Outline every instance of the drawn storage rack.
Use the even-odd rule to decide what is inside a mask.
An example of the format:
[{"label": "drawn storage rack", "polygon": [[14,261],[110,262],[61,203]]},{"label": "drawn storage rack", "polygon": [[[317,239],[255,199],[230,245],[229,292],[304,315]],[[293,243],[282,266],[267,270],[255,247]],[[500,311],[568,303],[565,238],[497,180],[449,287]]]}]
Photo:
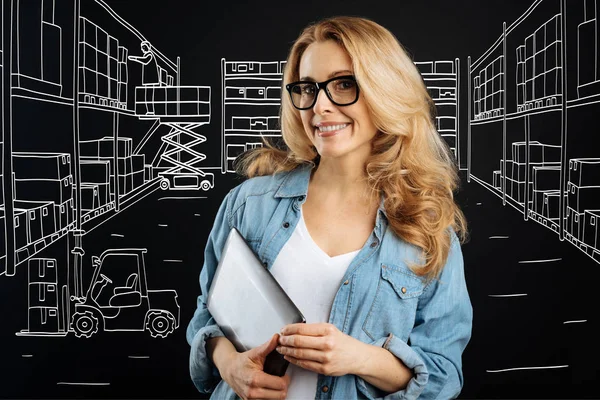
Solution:
[{"label": "drawn storage rack", "polygon": [[[189,170],[203,178],[198,184],[206,191],[214,186],[214,180],[197,165],[203,158],[200,145],[207,139],[195,130],[210,121],[210,87],[179,87],[179,58],[173,62],[154,49],[159,58],[158,68],[159,84],[151,89],[143,86],[139,64],[131,62],[129,55],[140,53],[140,42],[145,40],[141,33],[120,17],[102,0],[80,0],[69,2],[54,0],[4,0],[3,5],[3,39],[1,43],[3,134],[0,144],[0,173],[2,185],[0,192],[0,277],[13,277],[21,270],[27,275],[29,293],[28,326],[19,335],[65,335],[69,330],[70,298],[85,295],[81,284],[83,245],[85,235],[150,193],[164,186],[167,173],[172,181]],[[144,107],[150,101],[158,112],[147,116]],[[192,139],[184,141],[180,138],[187,135]]]},{"label": "drawn storage rack", "polygon": [[566,240],[600,264],[600,248],[598,226],[600,203],[600,155],[597,148],[590,143],[590,132],[598,126],[595,118],[600,110],[600,71],[597,60],[600,49],[597,2],[591,1],[567,2],[563,0],[538,0],[516,21],[510,25],[504,24],[501,36],[488,50],[475,61],[468,59],[469,113],[468,140],[468,179],[477,182],[498,196],[503,202],[522,213],[525,220],[536,222],[557,234],[561,240]]}]

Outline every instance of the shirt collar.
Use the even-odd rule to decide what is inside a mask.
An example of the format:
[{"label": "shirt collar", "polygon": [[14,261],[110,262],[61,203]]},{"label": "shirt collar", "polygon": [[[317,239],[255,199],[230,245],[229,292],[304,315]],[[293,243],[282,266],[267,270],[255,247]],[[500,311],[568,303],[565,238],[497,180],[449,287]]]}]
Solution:
[{"label": "shirt collar", "polygon": [[312,165],[307,164],[303,164],[288,173],[282,182],[279,188],[275,194],[275,198],[283,198],[298,197],[302,196],[306,197],[312,169]]},{"label": "shirt collar", "polygon": [[[308,191],[308,186],[310,179],[313,166],[309,164],[304,164],[289,172],[282,182],[279,188],[275,194],[275,198],[288,198],[306,196]],[[384,206],[385,195],[382,193],[376,221],[376,225],[380,227],[381,223],[380,217],[384,217],[387,223],[387,215]]]}]

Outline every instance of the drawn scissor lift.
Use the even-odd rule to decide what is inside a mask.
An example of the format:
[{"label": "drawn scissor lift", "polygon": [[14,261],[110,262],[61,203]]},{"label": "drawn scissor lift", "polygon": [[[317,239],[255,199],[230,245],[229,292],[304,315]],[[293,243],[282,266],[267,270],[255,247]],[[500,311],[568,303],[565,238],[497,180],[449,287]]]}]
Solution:
[{"label": "drawn scissor lift", "polygon": [[162,144],[156,156],[152,162],[153,170],[157,172],[152,175],[161,177],[160,186],[163,190],[171,189],[175,190],[196,189],[207,191],[214,187],[214,174],[206,171],[199,165],[207,157],[199,149],[200,145],[206,141],[207,137],[196,131],[202,126],[210,122],[210,87],[202,86],[144,86],[136,88],[136,115],[141,119],[152,119],[156,120],[136,150],[140,149],[161,126],[169,128],[169,133],[161,137]]}]

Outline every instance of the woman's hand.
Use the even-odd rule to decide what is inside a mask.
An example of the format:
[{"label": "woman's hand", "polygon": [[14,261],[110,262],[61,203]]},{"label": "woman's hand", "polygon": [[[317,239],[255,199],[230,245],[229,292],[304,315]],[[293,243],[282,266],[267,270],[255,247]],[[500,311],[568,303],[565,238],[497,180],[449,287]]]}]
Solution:
[{"label": "woman's hand", "polygon": [[268,354],[275,349],[278,343],[279,334],[274,334],[272,338],[267,342],[260,346],[242,353],[233,352],[222,371],[222,377],[242,399],[284,399],[287,395],[287,390],[290,380],[289,376],[280,377],[268,374],[263,371],[265,360]]},{"label": "woman's hand", "polygon": [[286,360],[302,368],[321,374],[329,376],[340,376],[348,374],[358,374],[361,362],[361,349],[365,344],[339,331],[336,326],[328,323],[299,323],[287,325],[282,329],[277,351],[283,355]]}]

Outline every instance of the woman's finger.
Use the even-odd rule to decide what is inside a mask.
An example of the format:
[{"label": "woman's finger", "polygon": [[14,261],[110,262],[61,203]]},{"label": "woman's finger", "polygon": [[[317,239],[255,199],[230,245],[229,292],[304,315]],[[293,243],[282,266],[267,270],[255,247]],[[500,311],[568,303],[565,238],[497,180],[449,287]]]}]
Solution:
[{"label": "woman's finger", "polygon": [[321,351],[317,350],[302,348],[298,348],[282,346],[278,346],[277,350],[280,354],[302,360],[307,361],[309,360],[321,363],[328,361],[328,357],[327,354]]},{"label": "woman's finger", "polygon": [[327,323],[297,323],[295,324],[291,324],[284,326],[281,330],[281,335],[291,335],[295,334],[307,336],[324,336],[335,333],[336,329],[334,325]]},{"label": "woman's finger", "polygon": [[259,372],[257,376],[252,380],[254,381],[249,383],[252,384],[258,388],[258,387],[272,390],[276,390],[280,391],[286,388],[287,384],[284,378],[268,374],[263,372]]},{"label": "woman's finger", "polygon": [[282,390],[277,390],[262,388],[254,388],[249,390],[246,397],[249,399],[280,399],[284,398]]},{"label": "woman's finger", "polygon": [[333,340],[329,337],[318,336],[318,337],[313,336],[295,335],[285,336],[280,336],[279,341],[279,345],[289,347],[306,348],[320,350],[330,350],[333,346]]},{"label": "woman's finger", "polygon": [[322,373],[323,369],[323,364],[320,363],[315,361],[299,359],[289,356],[284,356],[284,358],[292,364],[293,364],[301,368],[312,371],[318,373]]}]

